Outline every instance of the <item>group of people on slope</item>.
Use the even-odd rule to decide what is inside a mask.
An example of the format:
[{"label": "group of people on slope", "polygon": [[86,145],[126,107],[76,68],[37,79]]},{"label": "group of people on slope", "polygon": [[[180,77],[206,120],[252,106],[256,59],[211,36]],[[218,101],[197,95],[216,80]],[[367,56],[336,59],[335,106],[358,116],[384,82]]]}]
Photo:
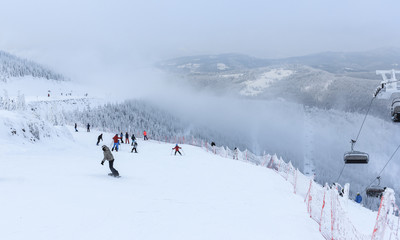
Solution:
[{"label": "group of people on slope", "polygon": [[[114,145],[113,146],[111,151],[114,151],[114,148],[117,152],[119,149],[120,142],[119,141],[120,139],[123,144],[123,136],[122,132],[120,136],[119,137],[117,133],[113,138]],[[134,150],[136,154],[137,152],[137,143],[136,138],[133,133],[131,137],[132,142],[131,145],[133,147],[131,151],[132,153]],[[129,135],[127,132],[125,135],[126,139],[125,140],[125,144],[129,144]]]},{"label": "group of people on slope", "polygon": [[[137,143],[135,135],[133,133],[130,138],[129,132],[126,132],[125,135],[125,144],[129,144],[130,143],[130,139],[132,140],[131,146],[133,146],[132,150],[131,152],[135,151],[136,154],[137,152]],[[116,134],[113,138],[113,142],[114,144],[111,151],[115,150],[118,151],[120,143],[124,143],[123,139],[124,135],[121,131],[120,135]],[[99,145],[100,141],[103,141],[103,134],[100,134],[98,137],[96,145]],[[144,140],[148,140],[147,133],[146,131],[143,132],[144,138]]]},{"label": "group of people on slope", "polygon": [[[116,177],[120,177],[119,174],[119,173],[114,167],[114,157],[109,148],[105,145],[104,146],[103,144],[102,149],[104,156],[103,160],[101,161],[101,165],[104,165],[104,162],[107,160],[109,163],[109,167],[111,171],[108,175]],[[181,155],[182,155],[179,149],[183,149],[176,144],[176,146],[171,150],[175,150],[175,156],[177,152],[178,153]],[[133,148],[131,152],[133,152],[134,149],[137,154],[136,148],[137,144],[135,140],[133,143],[132,141],[133,147]],[[113,139],[115,138],[119,139],[118,134],[115,135]],[[102,133],[99,137],[101,136],[102,138]],[[136,145],[134,144],[135,142],[136,144]]]},{"label": "group of people on slope", "polygon": [[[86,126],[87,132],[90,132],[90,125],[89,122]],[[77,125],[77,123],[75,123],[74,128],[75,128],[75,132],[78,132]]]}]

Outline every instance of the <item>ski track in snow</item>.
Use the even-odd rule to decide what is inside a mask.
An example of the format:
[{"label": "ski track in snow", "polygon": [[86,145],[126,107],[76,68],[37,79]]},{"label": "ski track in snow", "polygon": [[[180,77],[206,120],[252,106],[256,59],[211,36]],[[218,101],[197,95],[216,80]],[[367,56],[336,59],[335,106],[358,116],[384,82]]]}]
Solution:
[{"label": "ski track in snow", "polygon": [[[74,137],[74,142],[64,138],[52,138],[34,144],[27,142],[16,142],[11,136],[8,143],[2,144],[1,149],[5,156],[0,163],[0,187],[2,191],[0,199],[1,213],[2,239],[10,240],[15,239],[323,239],[318,230],[318,224],[309,218],[302,197],[293,194],[292,186],[272,170],[212,155],[197,147],[182,145],[185,157],[170,155],[173,145],[169,144],[139,140],[138,154],[130,153],[130,146],[123,144],[119,152],[113,152],[115,159],[115,167],[120,173],[122,177],[118,179],[107,176],[109,172],[108,161],[103,167],[100,163],[103,157],[100,147],[95,145],[99,132],[87,132],[83,129],[76,133],[70,132]],[[105,133],[101,144],[111,145],[113,134]]]}]

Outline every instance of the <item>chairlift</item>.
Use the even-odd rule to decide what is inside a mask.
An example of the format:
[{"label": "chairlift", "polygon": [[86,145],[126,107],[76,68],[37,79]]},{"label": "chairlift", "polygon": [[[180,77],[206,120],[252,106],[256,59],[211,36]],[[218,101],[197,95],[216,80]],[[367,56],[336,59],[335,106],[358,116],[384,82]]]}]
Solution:
[{"label": "chairlift", "polygon": [[380,186],[380,176],[377,177],[378,183],[378,185],[375,185],[368,187],[367,186],[366,193],[368,197],[381,198],[384,191],[385,191],[386,187],[384,187]]},{"label": "chairlift", "polygon": [[369,160],[369,156],[367,153],[353,150],[354,143],[356,142],[355,140],[351,140],[351,151],[345,153],[344,156],[344,160],[345,164],[367,164]]},{"label": "chairlift", "polygon": [[400,120],[400,98],[394,98],[392,101],[391,109],[391,113],[392,119],[394,122],[399,122]]}]

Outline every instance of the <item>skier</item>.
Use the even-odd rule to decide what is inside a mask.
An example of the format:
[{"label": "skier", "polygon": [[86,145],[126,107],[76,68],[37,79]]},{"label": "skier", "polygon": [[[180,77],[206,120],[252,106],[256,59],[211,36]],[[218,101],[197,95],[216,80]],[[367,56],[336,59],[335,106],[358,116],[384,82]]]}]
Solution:
[{"label": "skier", "polygon": [[233,159],[239,160],[238,159],[238,149],[236,146],[234,149],[233,155]]},{"label": "skier", "polygon": [[118,153],[119,141],[120,138],[118,136],[118,134],[117,134],[113,137],[114,143],[114,144],[112,148],[112,152],[114,149],[115,148]]},{"label": "skier", "polygon": [[108,147],[105,145],[103,145],[102,148],[104,156],[103,160],[101,162],[102,165],[104,165],[105,160],[109,161],[109,167],[111,171],[108,175],[116,177],[119,177],[119,172],[113,167],[114,159],[114,158]]},{"label": "skier", "polygon": [[90,132],[90,124],[88,122],[87,127],[87,132]]},{"label": "skier", "polygon": [[103,134],[100,134],[98,137],[96,146],[97,145],[98,147],[100,140],[103,141],[103,137],[102,139]]},{"label": "skier", "polygon": [[355,202],[360,203],[361,203],[362,199],[362,198],[359,192],[358,191],[356,198],[355,197]]},{"label": "skier", "polygon": [[145,130],[143,133],[144,137],[144,140],[148,140],[147,133]]},{"label": "skier", "polygon": [[126,140],[125,143],[128,144],[129,144],[129,135],[127,131],[125,135]]},{"label": "skier", "polygon": [[132,143],[133,149],[132,147],[131,154],[134,150],[136,154],[137,152],[138,154],[137,150],[137,145],[138,145],[136,141],[134,139]]},{"label": "skier", "polygon": [[123,133],[121,131],[120,135],[121,143],[125,143],[123,141]]},{"label": "skier", "polygon": [[178,150],[182,148],[178,146],[178,144],[176,144],[176,146],[173,148],[171,149],[174,150],[175,148],[175,156],[177,152],[182,156],[181,152]]},{"label": "skier", "polygon": [[211,142],[211,146],[214,147],[216,145],[215,142]]},{"label": "skier", "polygon": [[75,123],[75,132],[78,132],[77,125],[77,123]]}]

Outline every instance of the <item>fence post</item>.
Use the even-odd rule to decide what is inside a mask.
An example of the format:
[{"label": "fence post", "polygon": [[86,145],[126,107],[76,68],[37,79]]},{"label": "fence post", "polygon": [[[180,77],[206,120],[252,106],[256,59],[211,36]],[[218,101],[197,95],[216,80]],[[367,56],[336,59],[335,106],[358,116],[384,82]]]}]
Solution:
[{"label": "fence post", "polygon": [[337,205],[333,205],[337,203],[335,202],[334,204],[334,190],[333,192],[331,188],[330,192],[331,198],[331,239],[333,240],[334,238],[334,232],[335,216],[335,206]]},{"label": "fence post", "polygon": [[321,231],[322,219],[324,207],[325,207],[325,201],[326,189],[324,186],[324,191],[323,204],[321,210],[321,214],[320,221],[319,226],[320,224],[319,228],[320,233]]},{"label": "fence post", "polygon": [[294,194],[296,194],[297,180],[298,169],[296,169],[294,173]]}]

